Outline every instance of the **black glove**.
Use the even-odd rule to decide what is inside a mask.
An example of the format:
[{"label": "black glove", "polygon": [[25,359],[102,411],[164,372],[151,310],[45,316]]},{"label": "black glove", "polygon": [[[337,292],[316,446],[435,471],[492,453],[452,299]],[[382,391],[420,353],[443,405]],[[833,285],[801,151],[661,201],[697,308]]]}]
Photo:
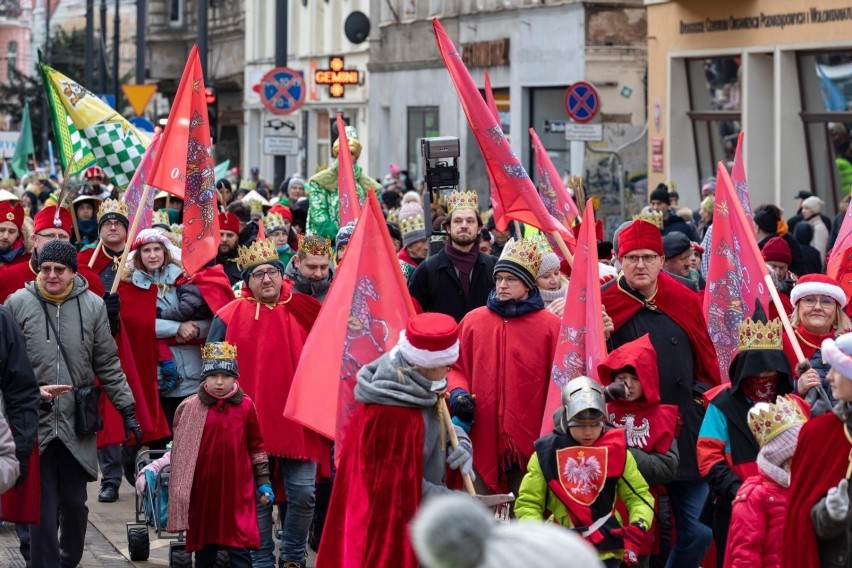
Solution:
[{"label": "black glove", "polygon": [[106,292],[103,297],[107,312],[111,333],[114,337],[118,332],[120,328],[120,302],[119,295],[116,291],[115,293]]},{"label": "black glove", "polygon": [[142,433],[141,428],[135,414],[135,406],[132,404],[117,411],[122,416],[127,440],[130,442],[131,434],[135,437],[136,445],[141,445],[142,441]]},{"label": "black glove", "polygon": [[475,398],[462,388],[455,388],[450,392],[449,405],[453,415],[463,422],[471,424],[474,422],[475,405]]},{"label": "black glove", "polygon": [[158,319],[162,319],[162,311],[163,311],[161,307],[157,307],[156,310],[156,318]]},{"label": "black glove", "polygon": [[624,399],[626,396],[626,391],[625,384],[620,381],[616,381],[604,388],[604,393],[606,402]]}]

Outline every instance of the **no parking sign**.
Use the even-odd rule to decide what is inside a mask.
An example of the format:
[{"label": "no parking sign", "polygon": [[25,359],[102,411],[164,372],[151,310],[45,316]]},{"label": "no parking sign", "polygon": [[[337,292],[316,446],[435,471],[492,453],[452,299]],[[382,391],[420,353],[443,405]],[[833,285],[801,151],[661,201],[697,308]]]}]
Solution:
[{"label": "no parking sign", "polygon": [[565,108],[570,118],[579,123],[587,123],[594,119],[597,115],[600,109],[600,97],[594,86],[584,81],[580,81],[573,84],[566,90],[565,97]]},{"label": "no parking sign", "polygon": [[262,78],[259,85],[259,93],[261,101],[268,110],[275,114],[289,114],[300,108],[304,100],[305,94],[304,78],[301,72],[285,67],[277,67],[265,74]]}]

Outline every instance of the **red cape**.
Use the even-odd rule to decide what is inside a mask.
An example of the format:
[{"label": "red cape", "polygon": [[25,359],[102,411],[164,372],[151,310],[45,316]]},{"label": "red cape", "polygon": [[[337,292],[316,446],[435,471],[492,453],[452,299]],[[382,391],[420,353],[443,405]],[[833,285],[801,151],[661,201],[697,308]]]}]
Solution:
[{"label": "red cape", "polygon": [[186,282],[198,286],[200,292],[205,302],[214,314],[235,299],[235,295],[222,265],[217,264],[210,267],[203,269],[188,279],[184,277],[179,278],[176,284],[180,284]]},{"label": "red cape", "polygon": [[810,419],[802,428],[791,464],[791,479],[783,538],[782,543],[782,568],[819,568],[818,542],[811,518],[811,508],[834,486],[845,477],[850,463],[850,444],[841,421],[832,411]]},{"label": "red cape", "polygon": [[350,423],[349,441],[344,447],[334,485],[320,549],[316,563],[317,568],[358,568],[367,566],[377,568],[415,568],[419,566],[410,543],[408,527],[422,500],[424,426],[421,409],[373,404],[359,404]]},{"label": "red cape", "polygon": [[[661,271],[658,276],[658,289],[653,301],[657,308],[682,328],[689,337],[694,360],[694,366],[697,380],[711,387],[721,384],[718,361],[704,318],[695,316],[703,312],[698,299],[698,295]],[[601,293],[601,298],[607,313],[612,318],[615,330],[623,326],[627,321],[643,307],[643,303],[620,286],[624,279],[620,279]]]},{"label": "red cape", "polygon": [[[113,259],[103,250],[99,251],[91,270],[98,275],[109,265],[113,264]],[[96,248],[89,248],[78,253],[78,262],[79,266],[86,266],[87,268],[90,261],[95,252]]]}]

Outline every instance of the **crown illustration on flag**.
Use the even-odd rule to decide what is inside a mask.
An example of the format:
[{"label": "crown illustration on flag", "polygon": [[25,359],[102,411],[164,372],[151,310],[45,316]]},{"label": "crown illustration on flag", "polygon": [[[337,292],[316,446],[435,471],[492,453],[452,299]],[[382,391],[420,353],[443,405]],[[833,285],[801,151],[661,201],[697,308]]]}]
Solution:
[{"label": "crown illustration on flag", "polygon": [[408,217],[399,221],[400,232],[404,235],[411,232],[419,230],[425,230],[425,222],[423,217],[419,215]]},{"label": "crown illustration on flag", "polygon": [[170,221],[169,216],[167,211],[163,209],[159,210],[153,211],[152,218],[152,226],[160,225],[166,227],[170,227]]},{"label": "crown illustration on flag", "polygon": [[531,274],[534,280],[538,273],[542,260],[542,253],[535,241],[531,239],[510,239],[505,246],[499,260],[501,262],[509,261],[519,265]]},{"label": "crown illustration on flag", "polygon": [[782,328],[780,320],[774,319],[768,322],[762,321],[750,317],[745,319],[740,323],[738,328],[739,342],[738,350],[741,352],[751,350],[780,350],[783,348],[782,343]]},{"label": "crown illustration on flag", "polygon": [[298,251],[313,255],[326,255],[331,256],[331,241],[327,238],[323,238],[316,235],[308,235],[300,234],[298,240]]},{"label": "crown illustration on flag", "polygon": [[460,190],[451,192],[447,198],[447,208],[448,216],[451,216],[454,211],[458,209],[469,209],[478,212],[478,197],[476,191],[470,190],[466,191]]},{"label": "crown illustration on flag", "polygon": [[803,425],[807,420],[799,404],[788,396],[778,396],[775,403],[771,404],[765,403],[759,403],[750,409],[747,418],[748,425],[760,447],[762,447],[780,434],[794,427]]},{"label": "crown illustration on flag", "polygon": [[646,213],[641,213],[633,216],[633,220],[642,220],[647,221],[655,225],[662,230],[663,224],[663,212],[650,211]]},{"label": "crown illustration on flag", "polygon": [[124,201],[113,199],[105,199],[100,205],[97,216],[97,221],[100,222],[102,218],[110,214],[119,215],[127,219],[129,218],[128,208],[126,203]]},{"label": "crown illustration on flag", "polygon": [[202,349],[202,360],[232,360],[237,358],[237,346],[226,341],[221,342],[213,342],[205,344]]},{"label": "crown illustration on flag", "polygon": [[284,218],[281,214],[273,212],[269,212],[263,219],[263,224],[266,231],[271,232],[279,230],[285,230],[286,226]]},{"label": "crown illustration on flag", "polygon": [[254,242],[248,247],[240,246],[239,251],[238,266],[241,271],[263,264],[279,260],[278,254],[274,243],[268,239],[261,239]]}]

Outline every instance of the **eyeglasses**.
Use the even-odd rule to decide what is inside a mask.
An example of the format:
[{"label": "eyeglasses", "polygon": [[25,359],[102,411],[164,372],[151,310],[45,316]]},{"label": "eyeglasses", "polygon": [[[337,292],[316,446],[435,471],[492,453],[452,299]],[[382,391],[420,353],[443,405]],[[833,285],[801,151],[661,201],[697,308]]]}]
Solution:
[{"label": "eyeglasses", "polygon": [[48,276],[52,273],[60,277],[64,275],[69,268],[62,266],[45,266],[40,268],[41,275]]},{"label": "eyeglasses", "polygon": [[621,259],[623,264],[627,264],[634,265],[638,264],[640,260],[645,264],[649,264],[655,261],[660,258],[660,255],[653,254],[655,255],[624,255]]},{"label": "eyeglasses", "polygon": [[254,272],[249,276],[254,280],[259,281],[263,281],[265,277],[269,277],[270,280],[274,280],[282,275],[278,269],[268,269],[270,270]]},{"label": "eyeglasses", "polygon": [[103,222],[102,227],[115,228],[119,228],[125,226],[120,221],[114,220],[108,220],[108,221]]},{"label": "eyeglasses", "polygon": [[835,299],[825,296],[819,296],[816,295],[812,296],[806,296],[800,300],[802,304],[806,307],[810,308],[814,307],[818,302],[821,307],[827,308],[830,307],[836,303]]},{"label": "eyeglasses", "polygon": [[34,235],[43,239],[50,240],[70,241],[70,236],[62,233],[39,233]]},{"label": "eyeglasses", "polygon": [[504,283],[511,286],[512,285],[520,282],[520,279],[514,276],[509,275],[505,276],[495,276],[494,281],[496,285],[501,285],[499,284]]}]

